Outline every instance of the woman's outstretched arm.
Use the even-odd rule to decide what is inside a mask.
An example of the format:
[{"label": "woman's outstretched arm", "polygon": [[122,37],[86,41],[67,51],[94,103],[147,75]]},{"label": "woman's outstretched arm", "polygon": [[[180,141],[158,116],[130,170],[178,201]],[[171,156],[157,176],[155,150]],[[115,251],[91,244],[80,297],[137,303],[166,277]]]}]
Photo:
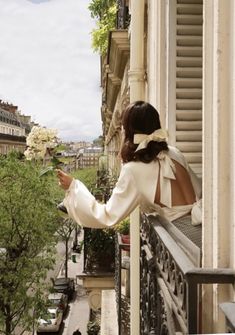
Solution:
[{"label": "woman's outstretched arm", "polygon": [[99,203],[82,182],[74,179],[70,176],[59,170],[57,173],[61,187],[66,190],[65,198],[63,202],[68,212],[69,216],[81,225],[85,227],[94,228],[107,228],[116,224],[130,214],[139,203],[139,191],[137,190],[135,181],[129,169],[125,169],[125,164],[122,169],[117,183],[110,198],[106,204]]}]

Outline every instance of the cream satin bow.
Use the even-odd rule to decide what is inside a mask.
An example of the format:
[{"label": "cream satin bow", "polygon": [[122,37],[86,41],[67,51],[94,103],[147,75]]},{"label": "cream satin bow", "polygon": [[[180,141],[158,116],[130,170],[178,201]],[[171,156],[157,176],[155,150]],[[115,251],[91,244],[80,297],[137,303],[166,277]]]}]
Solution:
[{"label": "cream satin bow", "polygon": [[[159,176],[160,182],[160,200],[161,204],[171,209],[172,205],[171,180],[175,180],[175,166],[173,162],[169,156],[166,151],[161,151],[157,156],[160,166]],[[136,151],[146,148],[150,141],[155,141],[159,142],[166,141],[168,135],[166,130],[162,129],[158,129],[149,135],[145,134],[134,134],[134,143],[139,144]]]},{"label": "cream satin bow", "polygon": [[167,153],[167,152],[162,151],[157,155],[160,165],[160,202],[167,207],[170,208],[172,207],[172,199],[171,184],[171,180],[175,180],[175,166],[173,162]]},{"label": "cream satin bow", "polygon": [[134,137],[134,144],[139,144],[135,152],[142,149],[146,148],[148,144],[150,141],[154,141],[159,142],[166,141],[167,137],[167,131],[163,129],[160,129],[156,130],[152,133],[148,135],[149,134],[135,134]]}]

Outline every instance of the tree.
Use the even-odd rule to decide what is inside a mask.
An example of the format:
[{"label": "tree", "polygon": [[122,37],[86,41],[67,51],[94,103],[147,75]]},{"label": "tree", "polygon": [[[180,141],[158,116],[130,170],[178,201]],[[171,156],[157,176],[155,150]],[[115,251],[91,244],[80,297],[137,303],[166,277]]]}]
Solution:
[{"label": "tree", "polygon": [[97,28],[92,30],[92,43],[93,49],[103,55],[107,52],[108,42],[109,31],[115,28],[116,20],[117,6],[115,0],[92,0],[88,7],[91,13],[91,17],[97,19]]},{"label": "tree", "polygon": [[[113,229],[92,229],[86,228],[84,235],[84,252],[86,260],[85,264],[86,270],[92,270],[92,266],[102,263],[102,261],[107,261],[106,264],[101,264],[101,266],[108,265],[109,269],[112,268],[114,259],[114,243],[115,233]],[[78,170],[72,175],[76,178],[83,182],[96,198],[99,193],[101,194],[103,199],[105,198],[107,191],[110,191],[109,178],[106,170],[96,173],[98,172],[96,168],[91,168],[89,169]]]},{"label": "tree", "polygon": [[110,7],[113,6],[116,2],[116,0],[92,0],[89,5],[88,8],[91,12],[91,16],[92,18],[96,18],[100,20],[104,17]]},{"label": "tree", "polygon": [[91,168],[87,168],[79,170],[74,171],[73,173],[73,177],[78,179],[85,184],[89,191],[92,191],[96,184],[97,176],[97,168],[93,168],[95,167]]},{"label": "tree", "polygon": [[101,134],[99,137],[93,140],[93,143],[95,146],[104,147],[104,138]]},{"label": "tree", "polygon": [[0,333],[7,335],[13,334],[16,328],[21,330],[21,334],[33,324],[33,318],[38,316],[39,310],[38,306],[42,306],[44,290],[42,283],[46,276],[47,270],[53,268],[54,258],[54,247],[56,242],[55,233],[57,225],[58,215],[53,199],[51,184],[46,177],[40,178],[40,168],[31,162],[19,160],[13,152],[9,156],[0,158],[0,251]]},{"label": "tree", "polygon": [[58,231],[57,229],[57,234],[59,235],[61,239],[65,244],[65,276],[67,279],[68,275],[68,259],[69,245],[68,245],[70,237],[72,233],[75,229],[77,225],[77,223],[72,220],[73,219],[67,218],[65,219],[64,219],[62,224],[60,225]]}]

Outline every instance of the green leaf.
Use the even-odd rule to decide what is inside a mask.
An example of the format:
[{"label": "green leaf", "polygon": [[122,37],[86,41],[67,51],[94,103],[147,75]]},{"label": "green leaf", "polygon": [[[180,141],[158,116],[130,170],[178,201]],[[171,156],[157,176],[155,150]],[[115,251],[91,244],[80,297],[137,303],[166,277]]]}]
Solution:
[{"label": "green leaf", "polygon": [[40,172],[39,176],[41,177],[46,174],[47,174],[55,169],[54,168],[53,166],[49,166],[47,167]]}]

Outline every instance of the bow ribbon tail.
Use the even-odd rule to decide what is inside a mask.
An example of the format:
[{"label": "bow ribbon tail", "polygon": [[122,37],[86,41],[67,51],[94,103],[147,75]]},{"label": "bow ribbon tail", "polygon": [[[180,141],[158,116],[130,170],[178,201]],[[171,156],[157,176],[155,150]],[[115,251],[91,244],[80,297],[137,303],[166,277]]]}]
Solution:
[{"label": "bow ribbon tail", "polygon": [[169,208],[173,207],[172,206],[172,200],[171,187],[171,183],[169,178],[164,177],[162,170],[161,168],[160,175],[160,200],[161,204]]},{"label": "bow ribbon tail", "polygon": [[172,197],[171,184],[171,180],[175,180],[175,175],[174,173],[175,169],[175,165],[169,157],[165,155],[164,158],[159,160],[160,162],[160,199],[161,203],[169,208],[173,207],[172,206]]},{"label": "bow ribbon tail", "polygon": [[148,139],[143,140],[141,143],[140,143],[135,151],[135,152],[146,148],[149,142]]}]

